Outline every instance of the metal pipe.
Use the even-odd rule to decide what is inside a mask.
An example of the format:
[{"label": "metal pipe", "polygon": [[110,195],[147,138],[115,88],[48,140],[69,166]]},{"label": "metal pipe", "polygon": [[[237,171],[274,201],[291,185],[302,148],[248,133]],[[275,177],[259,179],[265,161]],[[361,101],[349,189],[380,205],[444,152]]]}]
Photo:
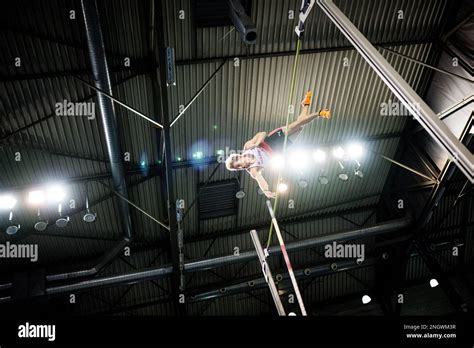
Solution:
[{"label": "metal pipe", "polygon": [[[412,220],[408,217],[377,224],[370,227],[368,227],[325,235],[298,241],[287,244],[287,248],[288,252],[303,250],[330,243],[334,241],[351,240],[389,233],[408,227]],[[58,286],[48,287],[46,293],[50,295],[56,295],[106,286],[135,283],[152,279],[157,279],[169,276],[173,273],[173,265],[166,265],[165,267],[157,269],[149,269],[120,275],[94,279]],[[229,255],[208,259],[193,261],[186,263],[184,269],[185,273],[201,271],[236,263],[253,260],[258,257],[254,249],[253,251],[242,252],[238,255]],[[269,255],[279,255],[281,252],[278,247],[273,250],[269,249]]]},{"label": "metal pipe", "polygon": [[331,0],[317,0],[318,4],[331,20],[339,29],[390,89],[425,129],[430,136],[455,160],[456,165],[471,182],[474,182],[474,156],[468,149],[449,129],[437,116],[426,103],[400,75],[384,58],[377,50],[364,36],[358,29]]},{"label": "metal pipe", "polygon": [[46,280],[50,282],[55,281],[64,280],[83,277],[93,276],[98,273],[115,258],[115,256],[119,254],[130,241],[125,238],[120,240],[108,251],[101,257],[96,265],[89,269],[63,273],[57,274],[47,275]]},{"label": "metal pipe", "polygon": [[5,290],[12,288],[12,283],[8,283],[4,284],[0,284],[0,291]]},{"label": "metal pipe", "polygon": [[[94,0],[82,0],[81,3],[87,35],[88,46],[93,74],[96,86],[99,90],[106,91],[110,94],[112,93],[109,73],[107,63],[96,1]],[[115,190],[125,197],[128,197],[122,158],[122,153],[119,140],[117,122],[113,102],[101,93],[97,94],[98,99],[111,167],[112,177]],[[127,203],[122,200],[118,200],[121,224],[124,235],[114,246],[101,257],[96,265],[88,269],[64,273],[50,275],[46,276],[47,281],[56,281],[96,275],[115,258],[132,239],[132,228],[130,211]]]},{"label": "metal pipe", "polygon": [[172,266],[167,266],[162,268],[143,271],[121,275],[99,278],[82,281],[74,284],[50,287],[46,289],[46,295],[55,295],[67,293],[74,291],[88,290],[96,288],[103,287],[110,285],[127,284],[131,284],[148,280],[163,278],[172,274],[173,270]]},{"label": "metal pipe", "polygon": [[[315,277],[354,269],[362,267],[366,267],[375,264],[376,258],[368,258],[360,265],[352,260],[347,260],[323,264],[303,269],[295,270],[294,272],[296,279],[310,279]],[[243,292],[259,289],[264,289],[267,285],[265,279],[260,277],[260,278],[251,279],[247,281],[225,287],[225,291],[222,291],[223,288],[214,289],[190,297],[190,301],[194,302],[208,300],[236,294]],[[288,273],[285,273],[280,275],[282,276],[282,281],[287,281],[289,277]],[[337,270],[335,271],[330,268],[333,264],[337,265]]]},{"label": "metal pipe", "polygon": [[[95,87],[112,95],[110,77],[106,58],[97,5],[96,0],[81,0],[81,4],[85,23],[90,60],[95,83]],[[102,93],[97,93],[99,105],[111,167],[112,177],[115,190],[125,197],[128,197],[122,157],[123,153],[120,148],[117,120],[115,113],[113,102]],[[118,200],[121,224],[125,238],[132,239],[132,228],[130,211],[127,202],[122,200]]]}]

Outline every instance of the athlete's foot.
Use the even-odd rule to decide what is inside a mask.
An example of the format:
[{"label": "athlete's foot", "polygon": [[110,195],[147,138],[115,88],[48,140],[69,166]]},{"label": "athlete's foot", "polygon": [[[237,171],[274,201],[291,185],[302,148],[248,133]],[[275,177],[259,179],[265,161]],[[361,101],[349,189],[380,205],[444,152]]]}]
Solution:
[{"label": "athlete's foot", "polygon": [[302,104],[303,108],[304,107],[310,106],[312,98],[313,93],[312,91],[308,91],[306,94],[304,99],[301,104]]},{"label": "athlete's foot", "polygon": [[319,116],[322,118],[328,119],[331,118],[331,113],[329,109],[323,109],[319,111]]}]

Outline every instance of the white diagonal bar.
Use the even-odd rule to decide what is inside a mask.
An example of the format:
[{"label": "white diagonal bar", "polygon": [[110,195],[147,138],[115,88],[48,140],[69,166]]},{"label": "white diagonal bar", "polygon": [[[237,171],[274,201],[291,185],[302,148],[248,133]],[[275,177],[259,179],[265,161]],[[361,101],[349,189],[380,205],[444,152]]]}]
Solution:
[{"label": "white diagonal bar", "polygon": [[266,259],[256,230],[250,230],[251,237],[253,242],[259,259],[262,266],[262,270],[266,281],[269,286],[271,294],[277,309],[279,316],[285,316],[286,314],[283,305],[279,296],[278,291],[274,282],[271,271],[266,262]]},{"label": "white diagonal bar", "polygon": [[474,183],[474,156],[468,149],[449,129],[437,116],[423,100],[365,37],[358,29],[331,0],[317,0],[318,4],[367,62],[428,133],[450,156],[456,165],[471,182]]},{"label": "white diagonal bar", "polygon": [[275,216],[271,203],[268,199],[266,203],[270,213],[271,217],[280,246],[288,271],[298,302],[301,312],[303,316],[307,316],[307,315],[303,301],[294,273],[286,248],[286,247],[281,234],[278,223]]}]

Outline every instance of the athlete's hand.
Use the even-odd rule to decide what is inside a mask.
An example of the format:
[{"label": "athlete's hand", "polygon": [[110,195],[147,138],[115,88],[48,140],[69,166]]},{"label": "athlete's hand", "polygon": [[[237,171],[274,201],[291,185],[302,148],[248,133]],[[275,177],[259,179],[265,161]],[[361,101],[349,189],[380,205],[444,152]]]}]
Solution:
[{"label": "athlete's hand", "polygon": [[275,199],[276,197],[276,193],[274,192],[268,191],[264,191],[265,196],[270,199]]}]

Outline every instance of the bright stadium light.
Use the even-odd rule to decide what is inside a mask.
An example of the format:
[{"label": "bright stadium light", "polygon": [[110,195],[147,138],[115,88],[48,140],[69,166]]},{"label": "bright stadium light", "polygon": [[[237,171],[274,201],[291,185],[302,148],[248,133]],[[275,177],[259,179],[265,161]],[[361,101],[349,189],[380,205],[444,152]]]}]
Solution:
[{"label": "bright stadium light", "polygon": [[194,155],[192,155],[194,159],[202,159],[203,157],[203,152],[199,151],[196,152],[192,154]]},{"label": "bright stadium light", "polygon": [[278,170],[283,168],[285,163],[283,156],[279,154],[276,154],[272,156],[271,161],[271,167]]},{"label": "bright stadium light", "polygon": [[0,210],[9,210],[13,209],[17,202],[16,198],[14,196],[7,194],[5,195],[1,195],[0,198]]},{"label": "bright stadium light", "polygon": [[348,156],[352,159],[360,159],[363,155],[364,151],[362,146],[359,144],[357,143],[353,143],[348,145],[347,150]]},{"label": "bright stadium light", "polygon": [[439,285],[439,282],[435,279],[434,278],[430,280],[430,286],[433,288]]},{"label": "bright stadium light", "polygon": [[36,190],[34,191],[30,191],[28,194],[28,202],[31,204],[36,205],[44,203],[45,199],[45,195],[44,191],[40,190]]},{"label": "bright stadium light", "polygon": [[313,152],[313,159],[318,163],[324,162],[326,159],[326,152],[325,152],[322,150],[318,149]]},{"label": "bright stadium light", "polygon": [[54,203],[58,203],[62,201],[65,197],[66,195],[66,191],[62,185],[53,185],[47,188],[47,196],[48,202]]},{"label": "bright stadium light", "polygon": [[339,159],[342,159],[344,157],[345,153],[344,149],[342,147],[338,146],[339,147],[334,148],[332,152],[335,157]]},{"label": "bright stadium light", "polygon": [[297,170],[302,170],[306,168],[308,164],[308,158],[309,160],[308,154],[304,151],[302,150],[292,151],[289,157],[289,160],[291,168]]},{"label": "bright stadium light", "polygon": [[288,189],[288,185],[282,182],[278,184],[277,188],[278,192],[283,193],[287,191]]},{"label": "bright stadium light", "polygon": [[371,302],[371,300],[370,296],[366,295],[365,294],[362,298],[362,302],[363,304],[367,304]]}]

